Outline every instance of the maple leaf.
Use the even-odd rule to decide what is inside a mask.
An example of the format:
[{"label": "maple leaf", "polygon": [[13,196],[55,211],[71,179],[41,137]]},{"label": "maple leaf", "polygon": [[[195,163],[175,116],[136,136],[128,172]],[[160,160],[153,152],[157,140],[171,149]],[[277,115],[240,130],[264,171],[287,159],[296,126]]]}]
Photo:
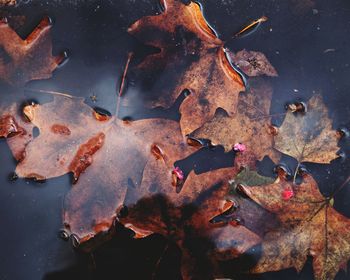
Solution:
[{"label": "maple leaf", "polygon": [[181,93],[186,89],[190,91],[190,95],[186,97],[180,107],[181,119],[180,123],[182,132],[184,136],[193,131],[212,118],[217,108],[222,108],[230,115],[235,113],[239,91],[244,91],[244,85],[240,76],[234,69],[231,64],[224,48],[224,42],[220,40],[205,20],[200,7],[198,3],[191,2],[187,5],[177,0],[160,0],[164,10],[160,15],[143,17],[132,25],[127,31],[148,45],[159,48],[161,52],[147,56],[135,72],[146,85],[147,89],[153,93],[149,96],[142,96],[144,102],[148,102],[151,107],[161,106],[166,108],[170,107]]},{"label": "maple leaf", "polygon": [[[350,259],[350,220],[336,211],[331,205],[331,198],[324,198],[318,188],[316,182],[311,175],[305,174],[301,184],[297,186],[293,183],[280,179],[273,183],[262,186],[248,187],[243,187],[244,192],[257,203],[270,212],[276,214],[281,224],[281,227],[266,234],[262,243],[262,256],[259,260],[256,266],[252,271],[254,273],[260,273],[268,271],[276,271],[288,268],[293,267],[300,273],[309,255],[313,257],[313,266],[315,279],[333,279],[341,266]],[[295,195],[291,198],[287,200],[283,199],[282,195],[285,190],[292,190]]]},{"label": "maple leaf", "polygon": [[0,80],[15,86],[22,86],[27,82],[31,80],[51,78],[51,74],[60,63],[64,60],[65,56],[61,55],[56,57],[52,57],[52,46],[50,32],[51,23],[49,17],[45,17],[28,37],[23,40],[19,36],[8,24],[6,19],[2,19],[0,22]]},{"label": "maple leaf", "polygon": [[[191,153],[191,148],[186,145],[182,136],[177,122],[168,120],[156,119],[151,119],[129,122],[124,122],[113,117],[107,117],[97,113],[91,108],[85,104],[83,99],[60,95],[56,95],[52,102],[41,105],[29,105],[24,108],[24,113],[31,123],[39,129],[40,134],[26,145],[24,158],[17,164],[16,173],[19,177],[33,178],[39,180],[61,176],[67,173],[72,173],[76,183],[72,189],[65,197],[63,220],[67,236],[71,235],[76,244],[80,243],[87,248],[95,245],[93,238],[97,236],[108,237],[107,232],[111,229],[119,211],[123,205],[128,189],[134,187],[138,188],[142,178],[147,181],[147,176],[157,177],[159,172],[165,172],[162,178],[164,184],[169,188],[173,188],[172,171],[176,160],[183,158]],[[152,158],[156,159],[160,169],[152,169],[151,174],[147,170]],[[13,141],[22,147],[22,143],[14,136]]]},{"label": "maple leaf", "polygon": [[323,101],[321,95],[314,95],[309,101],[307,105],[307,112],[303,114],[298,113],[288,112],[282,126],[278,129],[278,133],[275,139],[275,148],[281,152],[295,158],[299,163],[304,162],[322,163],[324,164],[329,163],[338,157],[337,152],[339,150],[337,134],[332,128],[332,123],[328,115],[328,110]]},{"label": "maple leaf", "polygon": [[[215,261],[230,259],[239,255],[260,242],[259,236],[234,220],[233,216],[227,217],[224,222],[213,222],[213,218],[223,215],[234,207],[234,202],[228,199],[230,187],[227,181],[238,173],[238,168],[225,168],[198,175],[192,171],[188,176],[180,192],[177,192],[175,188],[167,188],[162,175],[152,180],[143,180],[140,188],[129,194],[127,202],[128,214],[120,219],[121,223],[136,232],[136,237],[141,238],[154,233],[161,234],[178,244],[182,252],[182,275],[184,279],[191,279],[202,272],[196,270],[196,259],[195,254],[191,248],[191,239],[202,240],[202,248],[207,256],[208,266],[215,266]],[[151,170],[157,167],[153,166]]]},{"label": "maple leaf", "polygon": [[276,163],[279,158],[279,153],[273,149],[274,141],[270,123],[271,118],[269,114],[272,94],[272,88],[270,84],[258,78],[251,79],[251,86],[250,91],[240,96],[237,112],[232,117],[222,112],[218,111],[214,117],[200,128],[189,135],[189,140],[197,140],[201,143],[203,139],[210,140],[211,145],[222,145],[227,152],[231,150],[237,142],[245,145],[248,151],[255,155],[256,159],[260,160],[267,155]]}]

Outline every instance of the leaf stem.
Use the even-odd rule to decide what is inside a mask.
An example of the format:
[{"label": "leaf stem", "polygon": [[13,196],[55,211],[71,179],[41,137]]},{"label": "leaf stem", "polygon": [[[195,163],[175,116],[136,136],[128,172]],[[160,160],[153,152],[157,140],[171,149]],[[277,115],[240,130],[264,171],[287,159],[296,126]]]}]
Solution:
[{"label": "leaf stem", "polygon": [[296,177],[301,163],[299,160],[298,163],[294,173],[293,180],[293,185],[295,185],[296,181]]},{"label": "leaf stem", "polygon": [[36,92],[38,92],[48,94],[57,95],[66,97],[70,98],[74,98],[73,96],[68,94],[55,91],[44,90],[38,89],[24,88],[25,91]]},{"label": "leaf stem", "polygon": [[122,96],[125,86],[125,82],[127,73],[131,59],[133,55],[133,54],[131,51],[128,55],[126,63],[124,69],[121,81],[118,92],[117,102],[116,109],[116,117],[118,117],[120,109],[121,96]]}]

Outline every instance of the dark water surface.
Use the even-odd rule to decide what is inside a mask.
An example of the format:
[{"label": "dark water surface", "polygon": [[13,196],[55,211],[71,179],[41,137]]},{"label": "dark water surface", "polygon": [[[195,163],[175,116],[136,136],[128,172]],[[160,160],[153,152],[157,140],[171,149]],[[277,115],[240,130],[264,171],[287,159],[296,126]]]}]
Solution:
[{"label": "dark water surface", "polygon": [[[226,46],[234,52],[244,49],[264,52],[280,76],[273,80],[274,87],[271,114],[284,112],[284,105],[288,102],[299,100],[306,101],[316,92],[321,92],[328,108],[335,128],[350,128],[350,2],[346,0],[275,0],[202,0],[202,4],[208,20],[221,37],[226,41],[248,23],[264,15],[270,19],[259,30],[244,38],[229,41]],[[8,178],[15,169],[16,164],[4,140],[0,140],[0,279],[151,279],[154,267],[165,246],[169,246],[155,279],[179,279],[180,253],[174,244],[168,244],[161,236],[153,236],[143,241],[130,239],[128,231],[121,230],[118,236],[91,255],[84,255],[74,251],[69,243],[64,242],[57,236],[61,225],[61,209],[64,196],[71,188],[69,175],[41,183],[20,179],[12,183]],[[16,8],[2,9],[1,14],[26,15],[25,25],[17,30],[23,38],[33,29],[44,15],[49,15],[53,20],[54,26],[52,30],[54,54],[67,50],[69,55],[69,61],[55,71],[51,79],[27,83],[26,88],[64,92],[72,95],[85,97],[88,104],[113,112],[115,107],[117,89],[128,52],[137,50],[146,54],[149,50],[143,47],[126,32],[129,25],[142,16],[158,12],[157,0],[52,1],[20,1]],[[329,165],[306,164],[307,168],[318,181],[321,191],[326,195],[342,184],[349,174],[350,161],[347,157],[350,151],[350,141],[346,137],[340,143],[345,156]],[[233,154],[225,154],[221,147],[210,150],[202,149],[181,164],[186,170],[194,169],[198,173],[232,164]],[[253,276],[236,274],[234,270],[240,270],[249,264],[243,259],[224,265],[234,279],[312,279],[312,263],[309,259],[299,276],[293,269]],[[174,119],[179,117],[176,106],[165,112],[161,110],[144,110],[141,102],[132,108],[122,108],[122,114],[135,119],[162,116]],[[350,190],[347,186],[335,197],[335,209],[350,218]],[[12,98],[20,102],[32,99],[45,102],[45,96],[26,90],[26,98],[20,93]],[[266,158],[259,166],[261,174],[272,175],[273,164]],[[0,85],[0,102],[7,102],[6,87]],[[297,163],[285,155],[282,160],[292,169]],[[335,279],[350,279],[342,270]],[[97,96],[97,102],[90,100],[92,95]],[[280,125],[282,120],[276,118],[275,124]]]}]

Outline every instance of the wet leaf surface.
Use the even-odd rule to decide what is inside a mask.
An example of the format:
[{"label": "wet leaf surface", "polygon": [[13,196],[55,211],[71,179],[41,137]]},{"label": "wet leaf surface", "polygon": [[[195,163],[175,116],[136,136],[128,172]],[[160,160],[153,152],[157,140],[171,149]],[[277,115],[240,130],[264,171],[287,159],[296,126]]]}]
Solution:
[{"label": "wet leaf surface", "polygon": [[323,101],[321,95],[314,95],[309,101],[307,105],[307,111],[305,114],[301,113],[293,113],[289,110],[282,125],[278,130],[278,134],[275,138],[275,148],[279,151],[295,158],[298,162],[329,163],[338,157],[337,152],[339,149],[336,131],[332,129],[332,121],[328,115],[328,110]]},{"label": "wet leaf surface", "polygon": [[[188,176],[179,194],[175,189],[162,189],[163,183],[163,178],[158,182],[154,181],[150,182],[143,180],[141,187],[143,191],[141,199],[134,195],[129,194],[128,215],[119,221],[136,232],[136,237],[145,237],[144,234],[159,233],[176,242],[182,252],[182,274],[185,279],[190,279],[195,275],[206,279],[221,274],[215,270],[217,260],[231,259],[238,256],[251,247],[259,243],[261,239],[258,235],[235,220],[235,212],[234,203],[230,198],[230,187],[227,181],[238,173],[238,168],[226,168],[197,175],[192,171]],[[212,274],[206,276],[207,271],[200,271],[196,254],[195,243],[201,240],[201,258],[205,258],[209,270]],[[215,221],[215,217],[224,215],[226,220]],[[232,212],[231,216],[226,214],[227,211]]]},{"label": "wet leaf surface", "polygon": [[279,153],[273,149],[274,141],[273,133],[271,132],[270,113],[270,107],[272,95],[272,87],[268,82],[255,78],[255,80],[251,80],[250,91],[241,94],[237,109],[237,113],[230,117],[224,112],[218,110],[214,118],[188,136],[192,139],[209,139],[212,145],[223,145],[226,151],[230,151],[236,143],[240,143],[244,144],[249,152],[255,156],[257,160],[262,160],[265,156],[269,156],[273,161],[278,162],[279,157]]},{"label": "wet leaf surface", "polygon": [[[124,122],[113,117],[105,117],[98,114],[88,106],[84,104],[83,99],[64,96],[55,96],[53,102],[42,105],[28,106],[24,108],[24,113],[39,130],[40,134],[27,145],[25,151],[25,157],[17,164],[16,172],[18,176],[40,180],[61,176],[71,172],[75,183],[71,191],[67,194],[64,205],[64,225],[68,233],[73,235],[78,243],[83,243],[89,240],[99,233],[108,231],[112,226],[120,209],[124,203],[125,197],[129,188],[140,188],[141,180],[151,180],[161,175],[163,187],[172,189],[172,172],[176,159],[185,157],[191,152],[191,148],[185,145],[177,123],[173,121],[153,119],[130,122]],[[17,145],[22,145],[21,141],[17,141]],[[13,137],[14,142],[18,139]]]},{"label": "wet leaf surface", "polygon": [[[168,109],[185,89],[190,90],[190,94],[180,106],[181,119],[180,123],[182,132],[185,136],[199,127],[212,118],[217,108],[223,108],[230,115],[234,114],[237,104],[238,94],[245,89],[240,75],[231,66],[224,48],[224,42],[220,40],[204,19],[200,6],[194,2],[186,5],[176,0],[161,0],[161,4],[165,9],[160,15],[144,17],[133,24],[128,32],[144,43],[160,49],[158,53],[147,56],[143,62],[137,67],[135,75],[143,82],[146,92],[150,92],[150,96],[141,96],[142,100],[152,107],[161,106]],[[135,103],[140,101],[136,99]]]},{"label": "wet leaf surface", "polygon": [[[309,255],[313,257],[313,267],[315,275],[315,279],[334,279],[338,271],[350,258],[350,238],[349,234],[350,224],[350,220],[335,210],[330,204],[330,200],[323,197],[319,190],[316,182],[311,175],[304,175],[302,184],[298,185],[278,179],[275,183],[269,184],[262,186],[248,187],[244,187],[245,193],[258,204],[267,210],[277,215],[281,225],[278,229],[270,232],[265,235],[262,245],[262,255],[257,264],[251,272],[256,273],[271,271],[281,270],[286,268],[293,267],[300,273]],[[282,197],[285,190],[292,190],[295,195],[291,198],[287,200]]]},{"label": "wet leaf surface", "polygon": [[60,63],[64,60],[64,56],[52,57],[52,46],[50,32],[51,23],[49,18],[45,17],[28,37],[23,40],[8,24],[6,18],[1,18],[0,23],[0,80],[15,86],[22,86],[27,82],[33,80],[50,78],[52,73]]},{"label": "wet leaf surface", "polygon": [[20,106],[13,104],[9,106],[0,107],[0,113],[1,111],[0,120],[0,138],[7,138],[7,142],[12,152],[14,157],[17,161],[21,161],[25,156],[25,148],[29,142],[33,140],[33,129],[34,127],[32,123],[24,118],[20,111],[21,110]]}]

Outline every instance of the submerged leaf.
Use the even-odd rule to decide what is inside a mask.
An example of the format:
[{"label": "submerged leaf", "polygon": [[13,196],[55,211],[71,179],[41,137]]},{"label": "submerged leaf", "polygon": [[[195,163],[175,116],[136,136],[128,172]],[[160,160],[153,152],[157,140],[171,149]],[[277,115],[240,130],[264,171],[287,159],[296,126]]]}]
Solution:
[{"label": "submerged leaf", "polygon": [[254,51],[248,51],[244,49],[240,51],[235,54],[230,53],[233,61],[244,73],[250,77],[262,76],[263,75],[274,77],[278,76],[277,72],[271,64],[263,53]]}]

